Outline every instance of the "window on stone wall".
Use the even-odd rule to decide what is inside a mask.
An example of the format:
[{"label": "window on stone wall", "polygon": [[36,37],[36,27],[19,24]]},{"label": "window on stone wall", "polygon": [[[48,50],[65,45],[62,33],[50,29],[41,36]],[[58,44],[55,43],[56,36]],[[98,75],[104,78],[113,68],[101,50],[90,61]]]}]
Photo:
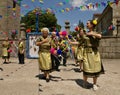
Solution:
[{"label": "window on stone wall", "polygon": [[16,2],[17,1],[13,0],[13,8],[17,7],[16,6]]}]

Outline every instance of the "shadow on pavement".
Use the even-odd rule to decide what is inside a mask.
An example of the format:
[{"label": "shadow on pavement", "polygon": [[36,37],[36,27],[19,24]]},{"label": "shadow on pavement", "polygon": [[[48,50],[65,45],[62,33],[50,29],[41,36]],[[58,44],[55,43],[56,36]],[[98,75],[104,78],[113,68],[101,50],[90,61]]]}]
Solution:
[{"label": "shadow on pavement", "polygon": [[61,77],[57,77],[57,76],[50,75],[50,80],[53,81],[57,82],[61,80]]},{"label": "shadow on pavement", "polygon": [[34,77],[45,80],[46,79],[44,75],[45,74],[39,74]]},{"label": "shadow on pavement", "polygon": [[[50,80],[53,81],[57,82],[61,80],[61,77],[57,77],[57,76],[50,75]],[[46,80],[45,76],[43,75],[45,74],[39,74],[34,77],[36,77],[43,80]]]},{"label": "shadow on pavement", "polygon": [[80,79],[76,79],[75,81],[77,85],[78,85],[83,88],[90,89],[94,86],[93,85],[92,83],[88,83],[88,81],[85,87],[84,82],[84,80]]}]

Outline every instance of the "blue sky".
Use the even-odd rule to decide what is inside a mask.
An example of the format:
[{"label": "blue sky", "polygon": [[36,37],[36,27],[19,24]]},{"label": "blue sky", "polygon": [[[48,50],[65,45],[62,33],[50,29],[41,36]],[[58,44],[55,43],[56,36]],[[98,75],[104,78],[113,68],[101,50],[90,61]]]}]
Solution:
[{"label": "blue sky", "polygon": [[[38,2],[43,0],[40,0],[34,0],[34,2],[31,1],[33,0],[22,0],[21,9],[21,14],[25,14],[29,11],[37,7],[41,7],[43,9],[51,8],[52,9],[55,11],[56,18],[59,20],[56,22],[62,26],[62,30],[64,30],[64,26],[65,26],[64,22],[67,20],[70,21],[71,29],[72,30],[74,30],[75,25],[78,24],[79,20],[81,20],[85,25],[87,21],[87,20],[92,19],[94,13],[100,13],[104,10],[105,6],[102,6],[101,4],[101,6],[97,8],[91,9],[87,10],[89,9],[83,10],[79,9],[75,9],[71,10],[68,12],[64,11],[66,12],[61,12],[61,10],[66,8],[77,7],[85,5],[92,3],[93,4],[104,2],[106,3],[108,1],[115,1],[113,0],[44,0],[43,1],[43,3]],[[25,8],[24,5],[27,5],[28,7],[29,8]],[[59,4],[62,3],[62,5]],[[70,2],[67,2],[68,1]]]}]

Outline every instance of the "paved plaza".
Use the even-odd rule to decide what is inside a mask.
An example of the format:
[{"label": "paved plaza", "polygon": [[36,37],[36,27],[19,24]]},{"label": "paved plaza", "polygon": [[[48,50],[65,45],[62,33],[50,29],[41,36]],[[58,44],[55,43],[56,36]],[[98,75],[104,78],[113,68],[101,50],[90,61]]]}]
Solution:
[{"label": "paved plaza", "polygon": [[[82,79],[82,72],[79,72],[78,69],[80,67],[76,67],[74,64],[74,60],[69,59],[67,63],[67,66],[65,67],[61,65],[60,67],[61,71],[59,72],[55,71],[51,73],[51,79],[49,83],[46,83],[46,81],[42,79],[39,79],[39,73],[42,74],[42,72],[39,72],[38,67],[38,63],[37,59],[25,59],[25,64],[18,64],[18,59],[16,58],[12,58],[10,59],[11,63],[9,64],[2,64],[2,60],[0,57],[0,67],[3,68],[3,71],[0,71],[0,78],[3,78],[3,80],[0,80],[0,95],[119,95],[120,91],[120,59],[103,59],[103,62],[105,70],[106,71],[105,74],[101,75],[98,80],[98,83],[100,87],[97,91],[93,91],[91,87],[91,89],[86,89],[82,87],[83,80]],[[92,83],[92,79],[88,79],[89,83]]]}]

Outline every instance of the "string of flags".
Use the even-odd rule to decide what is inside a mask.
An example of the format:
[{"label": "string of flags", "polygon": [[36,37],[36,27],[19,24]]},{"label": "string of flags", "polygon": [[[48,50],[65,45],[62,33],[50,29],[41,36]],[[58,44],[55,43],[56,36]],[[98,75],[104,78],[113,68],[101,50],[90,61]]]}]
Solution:
[{"label": "string of flags", "polygon": [[[43,10],[42,12],[44,13],[49,11],[50,12],[55,14],[56,13],[62,13],[69,12],[75,10],[79,10],[84,11],[89,10],[93,9],[92,10],[96,8],[104,7],[108,6],[106,5],[112,6],[112,4],[116,3],[114,4],[118,5],[119,1],[120,0],[108,1],[103,2],[105,1],[93,3],[88,3],[88,4],[77,7],[71,7],[73,6],[64,8],[61,9],[58,9],[58,6],[63,6],[70,2],[70,0],[66,0],[63,2],[57,2],[59,3],[55,4],[55,7],[52,7],[44,9]],[[30,7],[28,4],[23,4],[20,6],[25,8],[26,9],[22,11],[27,12],[28,12],[28,11]],[[36,1],[38,1],[42,4],[44,4],[44,0],[31,0],[32,4],[33,3]],[[14,10],[12,11],[16,11],[16,6],[14,9],[13,6],[7,6],[7,8]],[[18,4],[22,3],[20,2],[24,0],[13,0]],[[0,8],[6,8],[5,6],[0,6]],[[4,15],[8,17],[8,16],[12,14],[5,14],[7,15]],[[25,15],[21,14],[21,18],[22,17]],[[0,20],[2,17],[4,16],[0,16]],[[21,10],[19,9],[17,8],[17,10]],[[19,16],[18,14],[17,16]]]},{"label": "string of flags", "polygon": [[[52,13],[60,13],[69,12],[75,10],[81,10],[82,11],[91,10],[102,7],[106,7],[107,5],[112,6],[112,4],[116,3],[114,4],[118,5],[119,1],[120,0],[109,1],[105,1],[93,3],[88,3],[88,4],[77,7],[73,7],[73,6],[60,9],[58,9],[58,6],[63,6],[70,2],[70,0],[65,0],[67,1],[57,3],[55,6],[49,8],[43,9],[43,12],[46,12],[44,11],[49,9],[51,12]],[[29,5],[25,4],[23,5],[21,5],[27,9],[28,7],[29,9]],[[41,2],[44,4],[44,1],[43,0],[39,0]],[[33,0],[32,1],[33,3],[38,0]]]}]

